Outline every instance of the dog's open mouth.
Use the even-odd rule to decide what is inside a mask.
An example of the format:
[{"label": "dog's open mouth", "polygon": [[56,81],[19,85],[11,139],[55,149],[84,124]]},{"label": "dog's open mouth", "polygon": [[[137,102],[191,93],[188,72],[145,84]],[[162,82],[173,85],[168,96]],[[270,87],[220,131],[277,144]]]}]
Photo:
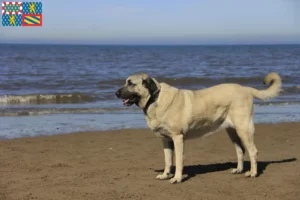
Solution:
[{"label": "dog's open mouth", "polygon": [[127,99],[123,99],[123,103],[125,106],[129,106],[133,105],[133,104],[138,102],[139,99],[138,96],[131,96],[131,97]]}]

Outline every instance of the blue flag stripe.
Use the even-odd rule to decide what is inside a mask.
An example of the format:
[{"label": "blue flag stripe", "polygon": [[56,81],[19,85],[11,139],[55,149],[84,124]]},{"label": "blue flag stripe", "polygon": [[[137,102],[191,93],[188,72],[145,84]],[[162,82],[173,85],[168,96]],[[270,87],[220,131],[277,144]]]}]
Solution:
[{"label": "blue flag stripe", "polygon": [[38,23],[26,17],[25,16],[25,20],[29,21],[35,24],[39,24]]},{"label": "blue flag stripe", "polygon": [[33,18],[39,21],[40,21],[40,18],[39,18],[35,16],[30,16]]}]

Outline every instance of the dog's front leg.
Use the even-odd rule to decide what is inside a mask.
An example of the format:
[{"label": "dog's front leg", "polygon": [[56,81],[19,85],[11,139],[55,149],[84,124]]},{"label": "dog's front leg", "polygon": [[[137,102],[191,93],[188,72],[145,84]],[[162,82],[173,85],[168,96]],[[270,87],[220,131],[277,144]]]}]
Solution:
[{"label": "dog's front leg", "polygon": [[182,181],[183,165],[183,154],[184,146],[183,135],[180,134],[172,137],[174,144],[175,149],[176,163],[176,169],[174,179],[173,177],[170,181],[170,183],[178,183]]},{"label": "dog's front leg", "polygon": [[171,171],[173,155],[174,145],[173,141],[168,139],[162,139],[163,146],[164,150],[165,166],[164,172],[156,177],[156,179],[163,180],[170,178],[170,171]]}]

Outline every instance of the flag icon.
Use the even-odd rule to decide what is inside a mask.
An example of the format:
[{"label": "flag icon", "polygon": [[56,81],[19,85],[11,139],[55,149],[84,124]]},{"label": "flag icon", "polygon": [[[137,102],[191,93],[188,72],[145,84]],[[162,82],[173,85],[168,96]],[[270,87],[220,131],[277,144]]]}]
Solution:
[{"label": "flag icon", "polygon": [[5,26],[22,26],[22,15],[2,15],[2,25]]},{"label": "flag icon", "polygon": [[42,26],[42,2],[2,2],[2,25],[5,26]]},{"label": "flag icon", "polygon": [[40,14],[23,14],[22,17],[22,25],[25,26],[42,26],[42,15]]},{"label": "flag icon", "polygon": [[2,15],[6,14],[10,15],[15,14],[22,14],[22,8],[23,10],[22,3],[23,2],[2,2]]},{"label": "flag icon", "polygon": [[42,14],[42,3],[40,2],[23,2],[22,7],[23,5],[23,13],[26,14]]}]

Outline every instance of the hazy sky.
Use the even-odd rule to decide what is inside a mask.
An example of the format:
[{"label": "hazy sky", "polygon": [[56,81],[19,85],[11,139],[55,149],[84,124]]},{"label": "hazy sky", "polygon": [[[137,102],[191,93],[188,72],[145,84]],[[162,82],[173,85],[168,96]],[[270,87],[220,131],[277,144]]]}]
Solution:
[{"label": "hazy sky", "polygon": [[296,43],[300,43],[300,0],[171,0],[87,0],[83,1],[67,0],[49,0],[43,1],[43,27],[6,27],[0,26],[0,43],[38,43],[113,44],[219,44]]}]

